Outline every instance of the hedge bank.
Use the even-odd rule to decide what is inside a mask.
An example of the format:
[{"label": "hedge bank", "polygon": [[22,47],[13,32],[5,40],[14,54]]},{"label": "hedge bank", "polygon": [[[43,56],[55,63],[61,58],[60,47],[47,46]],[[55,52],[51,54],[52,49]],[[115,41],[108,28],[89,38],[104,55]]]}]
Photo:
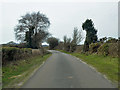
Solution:
[{"label": "hedge bank", "polygon": [[2,63],[3,65],[10,61],[20,60],[21,59],[26,58],[32,55],[32,49],[28,48],[23,48],[9,47],[3,47],[2,50]]}]

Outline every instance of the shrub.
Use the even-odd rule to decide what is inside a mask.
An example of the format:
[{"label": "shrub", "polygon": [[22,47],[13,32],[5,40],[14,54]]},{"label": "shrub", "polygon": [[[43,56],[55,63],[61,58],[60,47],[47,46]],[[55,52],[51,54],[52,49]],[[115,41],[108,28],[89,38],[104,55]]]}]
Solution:
[{"label": "shrub", "polygon": [[80,45],[76,46],[76,48],[75,52],[83,52],[83,45]]},{"label": "shrub", "polygon": [[40,50],[38,49],[32,49],[32,53],[33,55],[37,55],[41,54]]},{"label": "shrub", "polygon": [[101,43],[91,43],[89,46],[89,52],[92,53],[98,52],[97,51],[99,47],[100,47]]},{"label": "shrub", "polygon": [[100,54],[106,56],[109,54],[109,44],[107,43],[105,43],[101,45],[98,49],[98,54]]},{"label": "shrub", "polygon": [[70,48],[71,49],[68,51],[73,52],[76,50],[76,44],[72,43],[71,42]]}]

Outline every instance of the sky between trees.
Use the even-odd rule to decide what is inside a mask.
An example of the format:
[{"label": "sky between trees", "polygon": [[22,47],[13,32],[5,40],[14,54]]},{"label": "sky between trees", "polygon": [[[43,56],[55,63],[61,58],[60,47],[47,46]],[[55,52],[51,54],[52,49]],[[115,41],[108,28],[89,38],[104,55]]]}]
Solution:
[{"label": "sky between trees", "polygon": [[[98,34],[98,38],[105,37],[103,36],[109,37],[113,37],[117,38],[118,36],[118,3],[116,2],[93,2],[89,3],[85,2],[74,3],[66,2],[62,3],[64,2],[58,3],[51,2],[47,3],[2,3],[1,14],[2,12],[1,16],[2,22],[1,21],[2,29],[0,29],[0,31],[2,35],[2,40],[0,40],[0,44],[9,42],[10,41],[17,41],[15,40],[14,27],[15,27],[17,23],[19,18],[23,15],[24,15],[28,12],[35,12],[39,11],[46,15],[49,19],[51,23],[50,27],[48,30],[53,36],[60,39],[61,40],[63,40],[63,36],[66,35],[71,38],[74,27],[79,27],[77,28],[82,29],[82,24],[88,17],[88,19],[92,19],[95,25],[95,27],[98,31],[97,36]],[[85,38],[85,31],[83,31],[84,36]],[[81,43],[82,43],[85,41],[83,40]]]}]

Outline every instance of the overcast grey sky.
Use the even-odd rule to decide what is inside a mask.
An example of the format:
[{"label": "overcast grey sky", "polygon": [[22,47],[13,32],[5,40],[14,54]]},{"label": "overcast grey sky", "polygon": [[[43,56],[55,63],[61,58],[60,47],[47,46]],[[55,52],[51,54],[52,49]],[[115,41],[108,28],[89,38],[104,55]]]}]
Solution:
[{"label": "overcast grey sky", "polygon": [[[2,40],[0,40],[0,44],[2,43],[6,43],[10,41],[15,41],[14,28],[16,24],[17,26],[18,20],[20,17],[20,16],[24,15],[28,12],[30,12],[30,13],[34,11],[36,12],[39,11],[44,14],[48,17],[51,23],[51,25],[49,29],[49,32],[54,36],[62,40],[64,35],[66,35],[71,38],[74,27],[79,27],[77,28],[82,29],[82,24],[88,17],[88,19],[92,19],[95,25],[95,27],[98,31],[97,36],[98,34],[98,38],[105,37],[103,36],[112,37],[118,38],[118,3],[116,2],[63,2],[59,3],[55,2],[49,2],[33,3],[29,3],[25,2],[27,3],[2,3],[1,10],[2,10],[0,18],[1,16],[2,18],[2,28],[0,32],[2,35]],[[85,30],[84,32],[83,31],[85,37]]]}]

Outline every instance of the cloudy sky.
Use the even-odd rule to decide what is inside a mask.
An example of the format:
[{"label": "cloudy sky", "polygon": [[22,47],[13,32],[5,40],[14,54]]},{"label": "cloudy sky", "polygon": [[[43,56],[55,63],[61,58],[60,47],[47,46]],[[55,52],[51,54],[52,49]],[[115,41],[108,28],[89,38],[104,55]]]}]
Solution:
[{"label": "cloudy sky", "polygon": [[[14,32],[14,27],[17,25],[18,21],[19,18],[27,13],[35,12],[39,11],[44,14],[48,17],[51,23],[51,25],[49,29],[49,32],[54,36],[62,40],[64,35],[66,35],[71,38],[74,27],[78,27],[81,31],[82,29],[82,23],[87,19],[92,19],[95,25],[95,27],[98,31],[97,36],[98,34],[98,38],[105,37],[103,36],[112,37],[118,38],[118,5],[117,1],[115,2],[95,2],[97,1],[89,2],[75,2],[77,1],[69,2],[35,2],[34,0],[31,2],[2,2],[0,6],[1,12],[0,17],[2,21],[0,23],[1,23],[0,30],[0,36],[3,38],[0,38],[0,44],[9,42],[10,41],[15,41],[16,43]],[[83,34],[85,38],[85,31],[83,31]],[[84,42],[83,40],[82,44]]]}]

